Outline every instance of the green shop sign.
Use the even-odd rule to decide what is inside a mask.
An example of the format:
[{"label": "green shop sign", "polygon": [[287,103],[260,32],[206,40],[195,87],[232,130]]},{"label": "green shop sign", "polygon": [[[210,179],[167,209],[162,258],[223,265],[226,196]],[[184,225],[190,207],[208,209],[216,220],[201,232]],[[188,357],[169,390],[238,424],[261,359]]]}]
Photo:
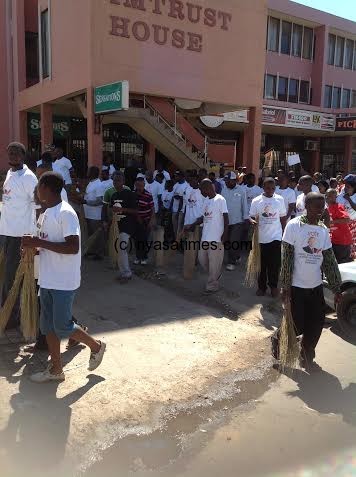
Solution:
[{"label": "green shop sign", "polygon": [[129,107],[129,85],[128,81],[122,81],[100,86],[95,88],[94,94],[94,98],[95,112],[97,114],[112,112],[120,110],[127,110]]},{"label": "green shop sign", "polygon": [[[70,128],[70,121],[66,118],[57,117],[53,117],[53,130],[55,138],[65,138],[69,136]],[[40,136],[41,132],[41,128],[40,115],[28,113],[28,129],[29,135],[34,136]]]}]

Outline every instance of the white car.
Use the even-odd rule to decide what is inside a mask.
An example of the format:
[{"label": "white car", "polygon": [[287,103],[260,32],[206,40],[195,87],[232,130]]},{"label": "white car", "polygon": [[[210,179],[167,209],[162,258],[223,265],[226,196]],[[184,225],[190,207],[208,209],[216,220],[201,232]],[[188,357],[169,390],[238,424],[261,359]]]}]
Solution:
[{"label": "white car", "polygon": [[[338,304],[336,309],[338,320],[343,331],[348,335],[352,337],[356,337],[356,261],[339,265],[342,281],[342,285],[341,289],[343,294],[342,301]],[[324,281],[324,295],[326,303],[329,307],[335,310],[334,297],[333,293],[330,290],[326,281]]]}]

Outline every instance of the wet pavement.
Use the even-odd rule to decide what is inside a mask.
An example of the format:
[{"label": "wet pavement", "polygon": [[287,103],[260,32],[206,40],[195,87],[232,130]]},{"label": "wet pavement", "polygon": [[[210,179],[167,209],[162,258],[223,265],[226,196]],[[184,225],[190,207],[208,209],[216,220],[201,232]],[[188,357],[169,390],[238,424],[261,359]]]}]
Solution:
[{"label": "wet pavement", "polygon": [[236,395],[230,399],[195,408],[180,414],[168,421],[161,429],[149,435],[131,436],[118,442],[103,455],[103,459],[85,473],[86,477],[114,477],[133,475],[140,477],[152,476],[173,477],[215,477],[221,474],[225,477],[254,477],[267,475],[296,476],[331,476],[340,477],[356,475],[356,347],[336,334],[332,330],[325,330],[318,350],[317,360],[323,369],[311,376],[300,369],[281,375],[270,367],[261,378],[252,380],[241,380],[236,386]]}]

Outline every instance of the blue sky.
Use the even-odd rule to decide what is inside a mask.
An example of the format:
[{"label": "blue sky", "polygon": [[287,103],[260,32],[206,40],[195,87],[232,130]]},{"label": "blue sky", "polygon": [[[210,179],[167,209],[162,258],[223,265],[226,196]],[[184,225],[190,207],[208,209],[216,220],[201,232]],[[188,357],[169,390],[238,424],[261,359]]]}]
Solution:
[{"label": "blue sky", "polygon": [[356,22],[356,0],[292,0],[316,9],[324,11]]}]

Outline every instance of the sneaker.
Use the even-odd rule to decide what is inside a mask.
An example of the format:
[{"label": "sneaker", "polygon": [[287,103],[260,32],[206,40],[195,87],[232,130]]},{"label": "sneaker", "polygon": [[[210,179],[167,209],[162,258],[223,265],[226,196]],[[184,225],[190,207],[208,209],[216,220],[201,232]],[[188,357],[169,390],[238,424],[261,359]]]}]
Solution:
[{"label": "sneaker", "polygon": [[229,271],[234,271],[236,268],[236,266],[232,264],[228,264],[226,267],[226,270]]},{"label": "sneaker", "polygon": [[90,371],[94,371],[101,363],[103,359],[104,354],[106,350],[106,343],[102,341],[101,342],[100,348],[99,352],[95,353],[91,353],[90,357],[88,370]]},{"label": "sneaker", "polygon": [[138,259],[135,259],[134,262],[135,265],[138,265],[142,262]]},{"label": "sneaker", "polygon": [[146,258],[145,260],[141,260],[140,264],[141,262],[141,265],[146,266],[148,264],[148,260]]},{"label": "sneaker", "polygon": [[61,382],[65,380],[65,376],[63,371],[62,373],[56,375],[51,373],[51,369],[49,366],[47,369],[41,372],[39,372],[30,376],[30,379],[32,382],[40,384],[53,381],[56,382]]}]

